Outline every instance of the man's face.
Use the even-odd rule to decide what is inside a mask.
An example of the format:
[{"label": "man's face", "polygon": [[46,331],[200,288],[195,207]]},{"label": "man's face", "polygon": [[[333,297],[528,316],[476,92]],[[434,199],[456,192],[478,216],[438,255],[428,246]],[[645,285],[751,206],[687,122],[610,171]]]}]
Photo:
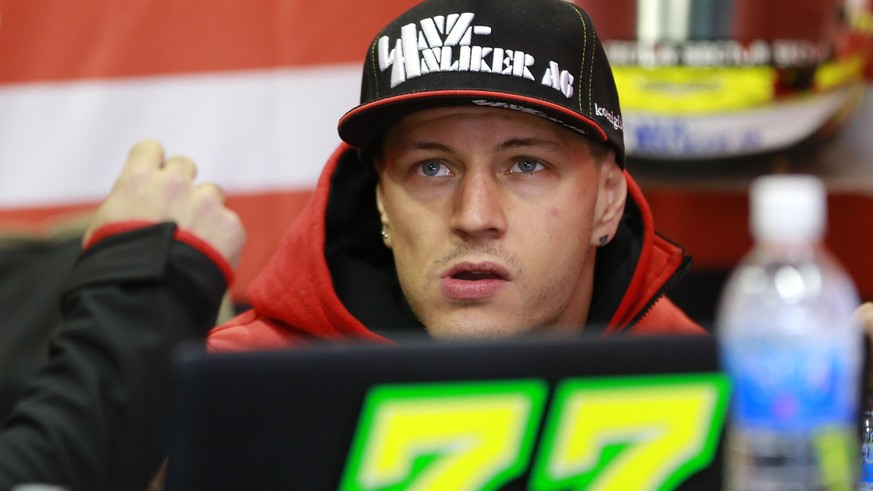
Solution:
[{"label": "man's face", "polygon": [[460,107],[427,110],[412,114],[392,126],[385,136],[383,150],[377,166],[380,177],[377,200],[385,230],[389,233],[386,243],[393,251],[401,288],[413,311],[435,338],[508,336],[547,326],[551,329],[580,329],[587,318],[593,277],[594,247],[603,235],[612,236],[624,203],[624,178],[616,164],[595,162],[583,137],[542,118],[515,111],[494,108]]}]

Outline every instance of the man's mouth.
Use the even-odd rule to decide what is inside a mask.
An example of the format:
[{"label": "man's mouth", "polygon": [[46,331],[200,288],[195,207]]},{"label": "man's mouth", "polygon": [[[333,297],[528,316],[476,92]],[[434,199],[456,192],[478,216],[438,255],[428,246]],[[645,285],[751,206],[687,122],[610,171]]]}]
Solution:
[{"label": "man's mouth", "polygon": [[485,261],[486,262],[464,262],[453,265],[450,269],[445,272],[444,277],[448,277],[459,280],[474,281],[494,279],[499,280],[510,280],[510,272],[503,266],[497,263]]},{"label": "man's mouth", "polygon": [[450,277],[460,280],[471,281],[475,281],[491,279],[502,279],[499,275],[493,272],[477,271],[465,271],[454,274]]},{"label": "man's mouth", "polygon": [[459,300],[471,300],[488,298],[508,284],[511,279],[509,271],[501,265],[484,261],[483,263],[462,263],[452,266],[441,278],[441,289],[447,297]]}]

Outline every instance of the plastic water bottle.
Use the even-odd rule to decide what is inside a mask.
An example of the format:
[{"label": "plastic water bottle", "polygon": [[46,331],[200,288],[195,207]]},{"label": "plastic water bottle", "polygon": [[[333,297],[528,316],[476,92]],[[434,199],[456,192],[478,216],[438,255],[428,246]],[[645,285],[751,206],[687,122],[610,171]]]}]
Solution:
[{"label": "plastic water bottle", "polygon": [[861,433],[861,450],[860,461],[861,465],[860,470],[859,483],[857,489],[859,491],[873,491],[873,411],[864,411],[862,420]]},{"label": "plastic water bottle", "polygon": [[850,276],[823,246],[822,239],[826,224],[826,195],[823,182],[811,176],[765,176],[754,181],[750,190],[751,229],[755,244],[730,277],[722,293],[716,319],[723,364],[733,383],[731,415],[727,435],[725,478],[727,489],[756,491],[853,490],[858,469],[859,447],[857,432],[863,341],[862,332],[852,316],[860,301]]}]

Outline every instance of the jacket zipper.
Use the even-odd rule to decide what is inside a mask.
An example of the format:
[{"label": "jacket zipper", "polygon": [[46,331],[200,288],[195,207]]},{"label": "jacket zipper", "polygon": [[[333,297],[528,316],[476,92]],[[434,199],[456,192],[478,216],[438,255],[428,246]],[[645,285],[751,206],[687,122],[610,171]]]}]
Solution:
[{"label": "jacket zipper", "polygon": [[626,331],[631,329],[645,317],[652,309],[655,303],[659,300],[680,281],[686,276],[693,261],[691,256],[684,256],[680,264],[668,280],[664,284],[649,300],[644,307],[627,325],[622,331]]}]

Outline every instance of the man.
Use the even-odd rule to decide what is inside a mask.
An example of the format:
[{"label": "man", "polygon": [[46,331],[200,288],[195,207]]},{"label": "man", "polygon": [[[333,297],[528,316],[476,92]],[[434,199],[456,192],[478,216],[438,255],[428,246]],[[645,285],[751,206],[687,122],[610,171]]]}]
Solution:
[{"label": "man", "polygon": [[288,346],[314,339],[400,341],[409,333],[424,332],[437,339],[498,337],[538,332],[695,333],[703,332],[664,296],[690,264],[680,248],[654,233],[651,214],[641,192],[626,172],[620,106],[610,67],[587,13],[561,0],[429,0],[407,11],[376,36],[365,59],[360,104],[339,121],[339,133],[345,142],[328,161],[311,202],[290,229],[273,258],[248,291],[253,309],[211,332],[207,343],[216,351]]},{"label": "man", "polygon": [[231,267],[238,259],[245,237],[239,218],[223,205],[223,194],[212,184],[194,185],[194,164],[182,156],[164,160],[161,147],[154,142],[143,142],[133,147],[127,164],[109,197],[99,208],[86,236],[86,246],[71,275],[62,301],[63,319],[51,341],[48,363],[28,384],[25,392],[0,430],[0,491],[22,483],[49,483],[71,490],[144,490],[164,458],[167,450],[171,361],[174,350],[184,340],[201,342],[215,321],[220,302],[232,275]]}]

